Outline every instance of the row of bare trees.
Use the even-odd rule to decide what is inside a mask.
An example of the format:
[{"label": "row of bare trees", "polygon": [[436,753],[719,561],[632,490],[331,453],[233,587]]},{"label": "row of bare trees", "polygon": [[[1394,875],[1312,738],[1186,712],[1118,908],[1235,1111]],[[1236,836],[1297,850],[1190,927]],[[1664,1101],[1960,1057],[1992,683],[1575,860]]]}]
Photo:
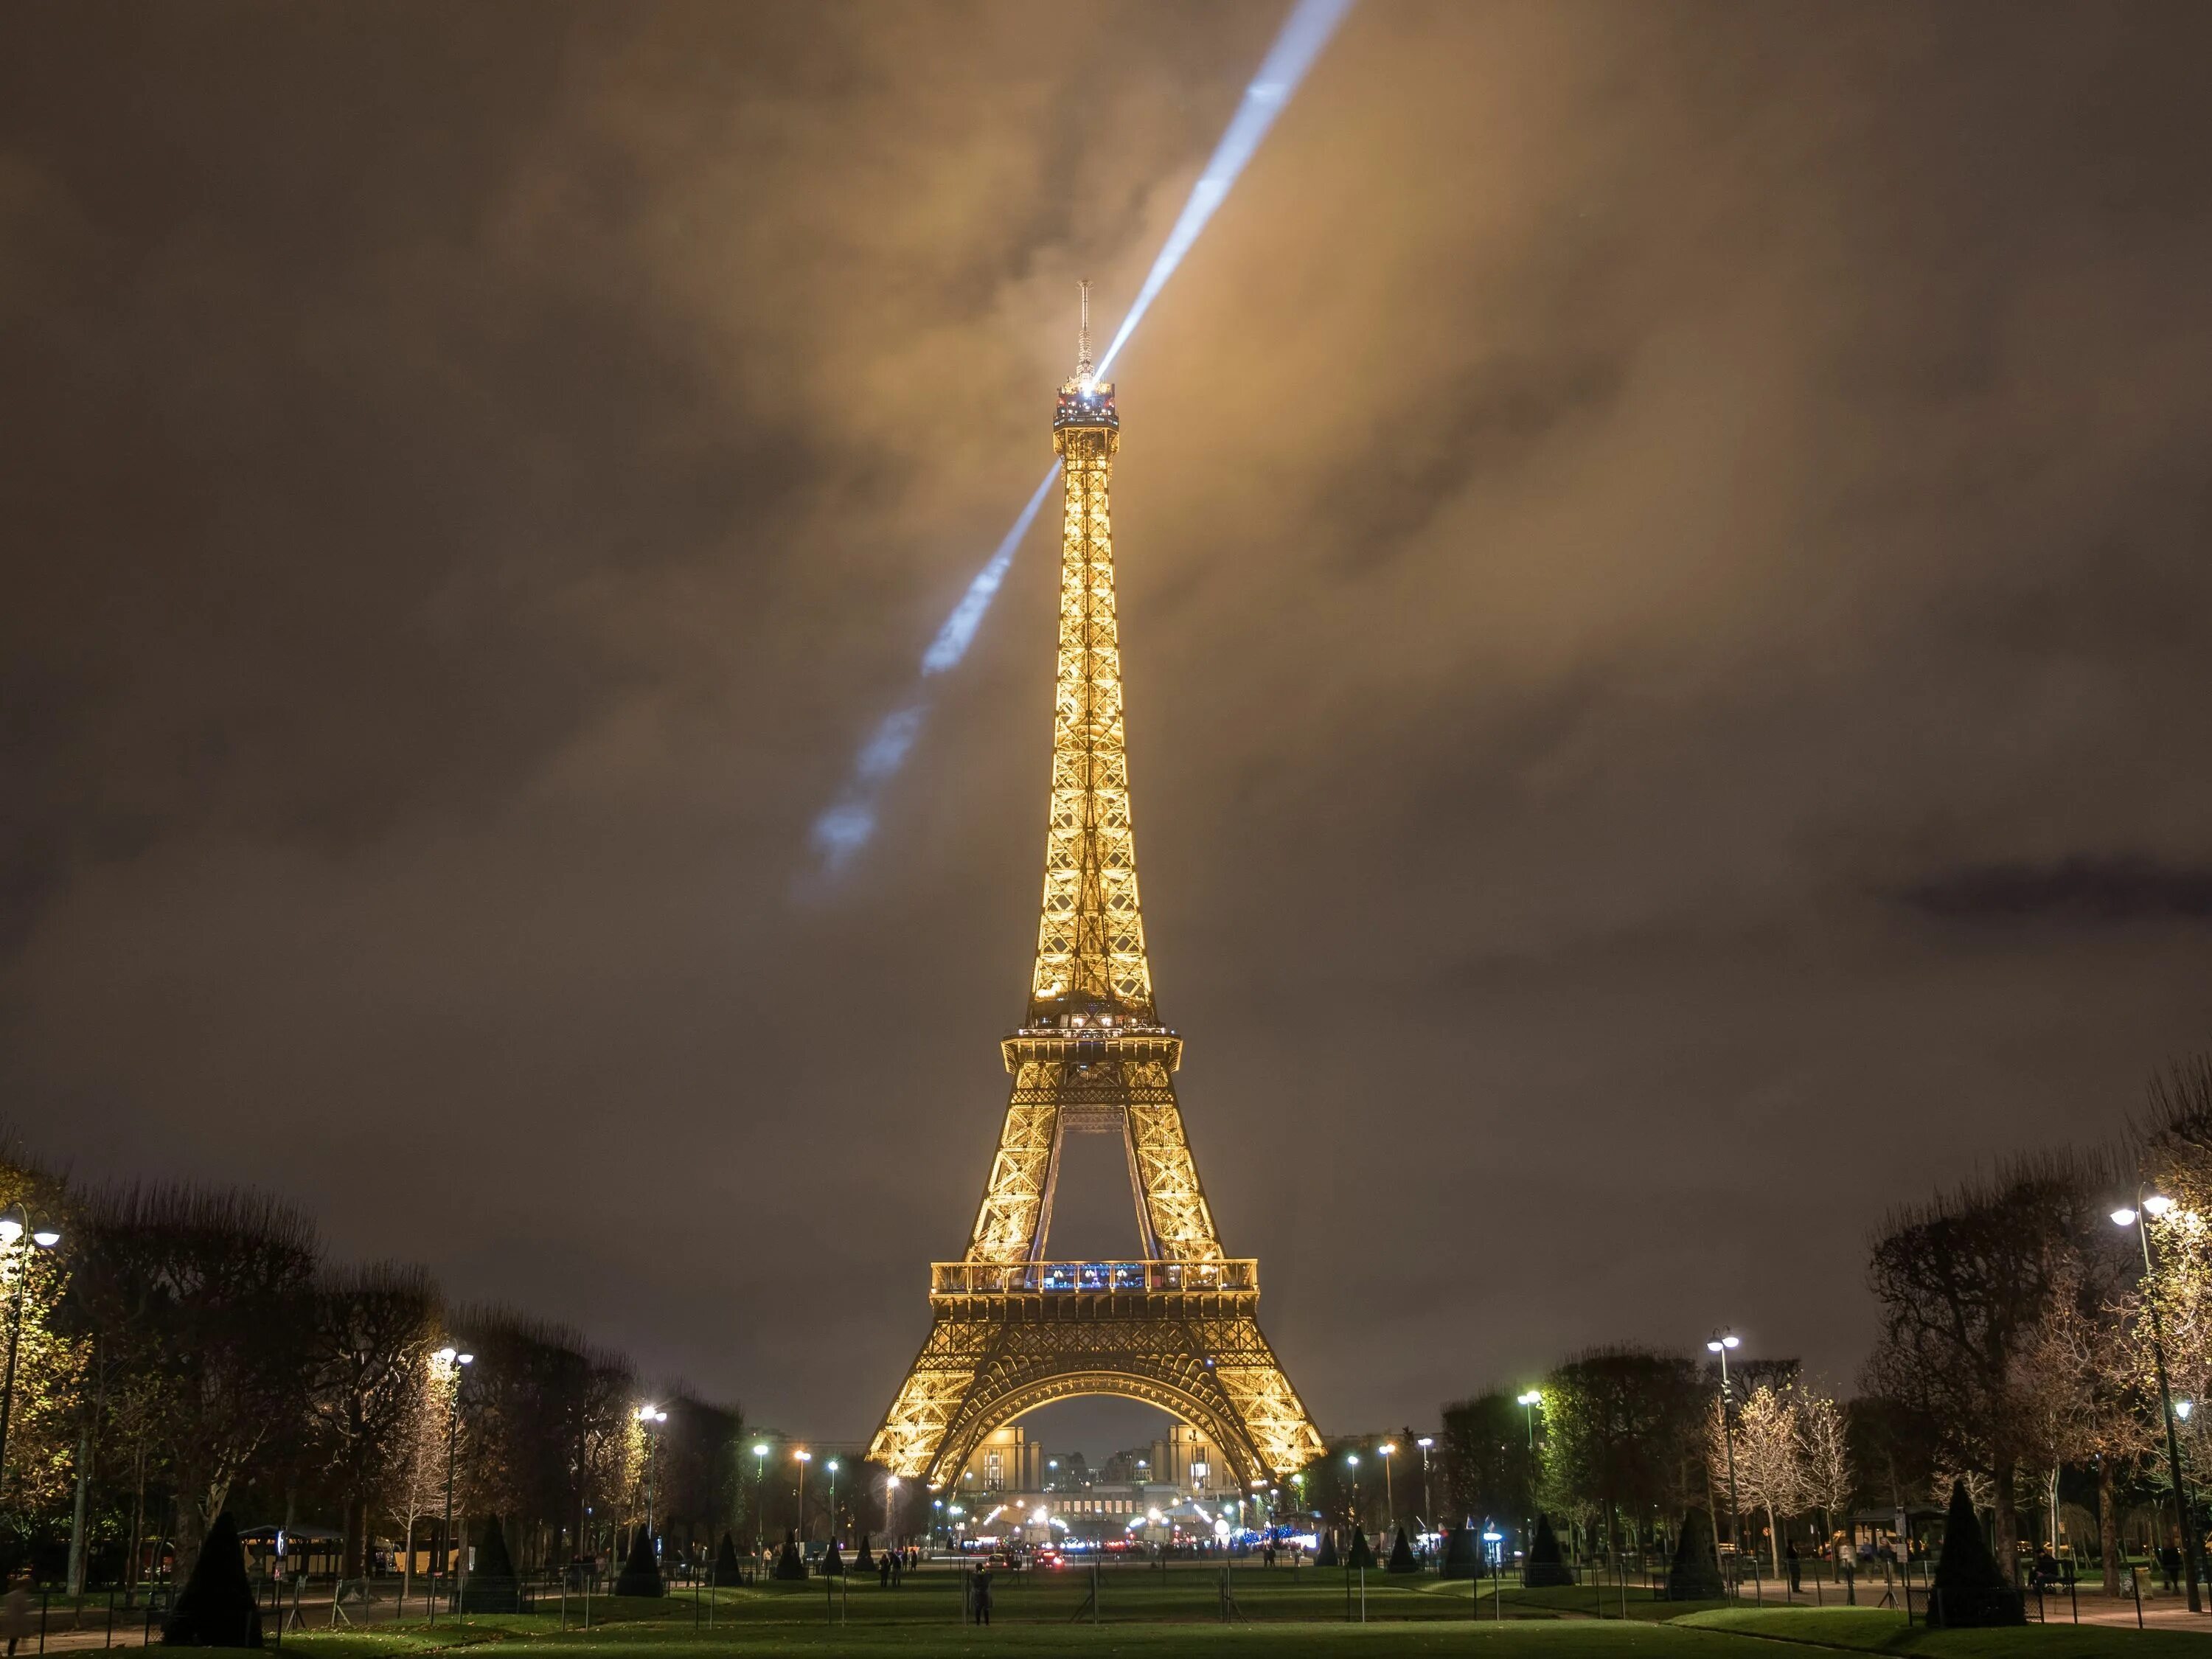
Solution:
[{"label": "row of bare trees", "polygon": [[[629,1360],[568,1330],[496,1307],[452,1308],[420,1267],[328,1262],[309,1219],[263,1194],[166,1185],[76,1194],[17,1155],[0,1155],[0,1206],[18,1202],[63,1235],[52,1250],[20,1240],[0,1252],[0,1291],[25,1297],[1,1508],[0,1565],[24,1562],[76,1589],[91,1581],[137,1582],[169,1554],[187,1569],[216,1516],[228,1508],[246,1527],[265,1523],[337,1531],[340,1570],[356,1577],[386,1555],[405,1571],[439,1540],[449,1479],[461,1521],[497,1516],[526,1566],[612,1548],[642,1515],[648,1472],[641,1380]],[[703,1553],[724,1529],[742,1528],[747,1491],[742,1416],[672,1386],[659,1390],[651,1468],[656,1530],[679,1548]]]},{"label": "row of bare trees", "polygon": [[[2060,1486],[2070,1470],[2094,1479],[2100,1556],[2117,1558],[2124,1504],[2132,1498],[2158,1504],[2160,1538],[2176,1546],[2202,1519],[2175,1501],[2157,1360],[2162,1346],[2175,1398],[2193,1401],[2212,1385],[2212,1060],[2200,1060],[2154,1082],[2147,1111],[2130,1144],[2112,1152],[2038,1156],[1893,1217],[1875,1242],[1870,1279],[1882,1310],[1882,1332],[1865,1371],[1869,1387],[1923,1423],[1939,1481],[1963,1475],[1990,1516],[2000,1564],[2014,1568],[2023,1509],[2039,1509],[2051,1531],[2037,1542],[2056,1548]],[[2203,1467],[2203,1422],[2176,1414],[2185,1465]]]},{"label": "row of bare trees", "polygon": [[[1687,1506],[1707,1508],[1726,1540],[1739,1501],[1776,1571],[1793,1522],[1808,1544],[1844,1537],[1853,1511],[1926,1512],[1962,1477],[1988,1516],[1998,1560],[2012,1574],[2029,1546],[2109,1562],[2119,1559],[2124,1516],[2154,1509],[2160,1538],[2176,1542],[2203,1518],[2174,1502],[2153,1338],[2160,1336],[2173,1396],[2185,1401],[2212,1395],[2212,1060],[2200,1060],[2153,1084],[2148,1111],[2126,1146],[2105,1152],[2043,1154],[1891,1215],[1869,1243],[1869,1283],[1880,1309],[1880,1334],[1849,1403],[1805,1380],[1792,1360],[1731,1359],[1728,1406],[1707,1357],[1632,1347],[1593,1349],[1556,1367],[1540,1383],[1540,1405],[1499,1390],[1445,1407],[1440,1438],[1447,1515],[1523,1525],[1540,1510],[1572,1526],[1589,1548],[1638,1548],[1663,1542],[1668,1523]],[[2175,1416],[2185,1468],[2211,1468],[2212,1412]],[[2061,1535],[2065,1491],[2094,1492],[2094,1539]],[[2024,1540],[2022,1516],[2033,1511],[2040,1524]]]}]

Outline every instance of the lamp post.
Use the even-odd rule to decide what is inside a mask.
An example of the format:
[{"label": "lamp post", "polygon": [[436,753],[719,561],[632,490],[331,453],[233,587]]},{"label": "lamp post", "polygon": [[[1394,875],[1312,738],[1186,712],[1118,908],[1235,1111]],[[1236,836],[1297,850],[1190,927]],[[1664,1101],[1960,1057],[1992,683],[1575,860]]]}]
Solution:
[{"label": "lamp post", "polygon": [[1741,1507],[1733,1458],[1733,1435],[1730,1413],[1731,1394],[1727,1363],[1728,1352],[1740,1346],[1740,1338],[1731,1331],[1717,1332],[1706,1344],[1708,1350],[1719,1357],[1721,1381],[1719,1395],[1723,1430],[1724,1450],[1731,1501],[1732,1540],[1739,1552],[1742,1549]]},{"label": "lamp post", "polygon": [[840,1467],[838,1460],[833,1457],[828,1460],[826,1465],[830,1479],[829,1510],[829,1524],[831,1540],[834,1544],[838,1533],[836,1502],[836,1476]]},{"label": "lamp post", "polygon": [[[1524,1496],[1533,1492],[1534,1474],[1534,1411],[1543,1403],[1540,1389],[1531,1389],[1517,1395],[1516,1402],[1523,1407],[1527,1429],[1528,1477]],[[1524,1504],[1523,1531],[1524,1547],[1532,1535],[1532,1518],[1528,1514]]]},{"label": "lamp post", "polygon": [[[2187,1606],[2193,1613],[2203,1611],[2198,1582],[2200,1565],[2198,1544],[2191,1532],[2183,1494],[2181,1462],[2176,1425],[2175,1405],[2171,1393],[2163,1346],[2162,1322],[2155,1293],[2145,1295],[2151,1316],[2154,1365],[2160,1392],[2164,1423],[2186,1577]],[[2144,1218],[2160,1218],[2174,1207],[2173,1200],[2161,1194],[2143,1195],[2139,1188],[2136,1206],[2113,1210],[2111,1218],[2118,1226],[2136,1228],[2141,1243],[2147,1279],[2155,1273],[2150,1236]]]},{"label": "lamp post", "polygon": [[802,1555],[806,1540],[807,1529],[804,1509],[804,1489],[806,1468],[811,1460],[811,1453],[801,1448],[794,1449],[793,1455],[799,1467],[799,1474],[798,1489],[799,1506],[798,1513],[799,1528],[801,1534]]},{"label": "lamp post", "polygon": [[1352,1510],[1356,1530],[1360,1525],[1360,1490],[1358,1474],[1359,1456],[1356,1452],[1346,1454],[1346,1464],[1352,1472]]},{"label": "lamp post", "polygon": [[[448,1401],[448,1437],[443,1518],[440,1538],[440,1562],[446,1566],[445,1577],[450,1581],[453,1554],[453,1528],[456,1444],[463,1368],[473,1364],[474,1355],[447,1345],[432,1356],[451,1374]],[[430,1623],[434,1624],[436,1607],[434,1595]]]},{"label": "lamp post", "polygon": [[8,1356],[3,1385],[0,1385],[0,1476],[3,1476],[27,1287],[33,1260],[31,1247],[51,1252],[60,1243],[62,1232],[50,1225],[34,1226],[27,1208],[19,1202],[0,1213],[0,1250],[12,1249],[28,1237],[17,1267],[15,1291],[11,1310]]},{"label": "lamp post", "polygon": [[1421,1436],[1415,1441],[1422,1457],[1422,1491],[1423,1501],[1421,1518],[1428,1529],[1440,1534],[1440,1527],[1432,1507],[1430,1476],[1430,1453],[1435,1443],[1433,1437]]},{"label": "lamp post", "polygon": [[1394,1442],[1385,1441],[1378,1449],[1383,1462],[1386,1481],[1386,1531],[1395,1533],[1395,1501],[1392,1477],[1393,1459],[1397,1448]]},{"label": "lamp post", "polygon": [[762,1491],[764,1476],[764,1460],[769,1449],[765,1443],[756,1443],[751,1449],[756,1459],[756,1480],[753,1496],[754,1523],[753,1553],[758,1556],[763,1547],[763,1500]]},{"label": "lamp post", "polygon": [[639,1407],[635,1414],[637,1421],[641,1425],[646,1441],[645,1524],[648,1542],[657,1562],[659,1552],[653,1544],[657,1467],[658,1436],[654,1431],[658,1425],[665,1423],[667,1418],[667,1411],[650,1403]]},{"label": "lamp post", "polygon": [[[2194,1401],[2185,1397],[2174,1401],[2174,1412],[2178,1419],[2185,1425],[2191,1419],[2194,1408]],[[2185,1516],[2190,1518],[2184,1523],[2185,1528],[2196,1525],[2193,1499],[2186,1494],[2185,1480],[2185,1490],[2182,1507]]]}]

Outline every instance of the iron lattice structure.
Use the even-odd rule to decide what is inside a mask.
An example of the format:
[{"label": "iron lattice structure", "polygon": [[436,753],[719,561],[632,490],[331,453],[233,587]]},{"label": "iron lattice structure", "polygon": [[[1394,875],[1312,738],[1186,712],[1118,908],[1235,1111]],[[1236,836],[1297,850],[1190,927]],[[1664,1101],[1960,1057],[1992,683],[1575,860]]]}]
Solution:
[{"label": "iron lattice structure", "polygon": [[[933,1265],[930,1331],[868,1452],[897,1475],[937,1487],[956,1475],[993,1428],[1053,1399],[1105,1393],[1148,1401],[1202,1431],[1246,1482],[1283,1477],[1321,1455],[1322,1441],[1257,1323],[1257,1263],[1224,1257],[1187,1139],[1173,1082],[1182,1039],[1158,1022],[1143,931],[1129,799],[1109,489],[1119,428],[1112,386],[1091,372],[1086,295],[1077,374],[1060,387],[1053,436],[1063,468],[1064,510],[1052,782],[1041,921],[1026,1019],[1000,1046],[1013,1083],[1000,1138],[964,1260]],[[1143,1258],[1124,1262],[1052,1262],[1045,1255],[1063,1138],[1069,1133],[1119,1133],[1127,1152]]]}]

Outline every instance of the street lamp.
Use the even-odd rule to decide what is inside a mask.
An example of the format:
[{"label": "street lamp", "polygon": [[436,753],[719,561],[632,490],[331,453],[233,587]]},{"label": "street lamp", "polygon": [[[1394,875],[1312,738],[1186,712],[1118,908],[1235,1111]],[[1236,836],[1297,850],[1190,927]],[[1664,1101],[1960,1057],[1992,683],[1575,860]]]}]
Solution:
[{"label": "street lamp", "polygon": [[[1534,1411],[1543,1404],[1540,1389],[1533,1388],[1516,1396],[1516,1402],[1522,1406],[1527,1429],[1528,1480],[1523,1497],[1533,1492],[1534,1479]],[[1531,1536],[1531,1518],[1527,1513],[1524,1503],[1523,1536],[1525,1541]]]},{"label": "street lamp", "polygon": [[764,1460],[769,1449],[765,1443],[756,1443],[751,1449],[756,1459],[756,1480],[754,1495],[755,1528],[753,1551],[756,1555],[760,1553],[763,1545],[763,1511],[762,1488],[764,1477]]},{"label": "street lamp", "polygon": [[896,1493],[902,1484],[901,1478],[894,1474],[887,1476],[885,1485],[885,1534],[887,1541],[895,1540],[896,1534],[895,1507]]},{"label": "street lamp", "polygon": [[1727,1362],[1728,1353],[1740,1346],[1740,1338],[1730,1331],[1717,1332],[1706,1344],[1708,1350],[1718,1356],[1720,1367],[1720,1396],[1726,1463],[1731,1499],[1732,1540],[1740,1552],[1742,1547],[1741,1508],[1733,1457],[1732,1420],[1729,1413],[1731,1395]]},{"label": "street lamp", "polygon": [[837,1519],[836,1504],[836,1475],[840,1466],[837,1459],[832,1458],[827,1461],[826,1467],[830,1475],[829,1521],[831,1540],[835,1542],[837,1534]]},{"label": "street lamp", "polygon": [[1415,1442],[1422,1455],[1423,1520],[1431,1531],[1437,1530],[1437,1518],[1433,1510],[1430,1483],[1430,1453],[1435,1443],[1433,1437],[1422,1436]]},{"label": "street lamp", "polygon": [[636,1419],[642,1426],[647,1447],[645,1524],[649,1545],[657,1560],[659,1551],[651,1542],[653,1538],[658,1437],[653,1431],[656,1425],[665,1422],[668,1414],[665,1410],[649,1403],[640,1407],[635,1414]]},{"label": "street lamp", "polygon": [[1346,1454],[1346,1465],[1352,1470],[1352,1509],[1355,1528],[1359,1526],[1360,1493],[1358,1469],[1360,1460],[1357,1452]]},{"label": "street lamp", "polygon": [[[2176,1424],[2176,1407],[2171,1393],[2163,1346],[2162,1322],[2155,1293],[2145,1297],[2151,1316],[2155,1371],[2160,1391],[2166,1434],[2186,1576],[2187,1603],[2191,1613],[2203,1611],[2198,1583],[2200,1567],[2198,1543],[2192,1533],[2183,1494],[2181,1462]],[[2142,1218],[2160,1218],[2174,1208],[2173,1200],[2161,1194],[2143,1195],[2139,1188],[2136,1206],[2117,1208],[2110,1216],[2115,1225],[2136,1228],[2142,1246],[2146,1279],[2155,1272],[2149,1232]]]},{"label": "street lamp", "polygon": [[[10,1317],[10,1328],[4,1385],[0,1387],[0,1476],[3,1476],[25,1298],[33,1257],[27,1246],[17,1266],[15,1291]],[[34,1225],[26,1207],[19,1201],[0,1214],[0,1251],[15,1247],[27,1233],[29,1244],[46,1252],[54,1249],[61,1241],[62,1233],[50,1225]]]},{"label": "street lamp", "polygon": [[1378,1449],[1383,1462],[1386,1480],[1386,1531],[1395,1531],[1395,1501],[1392,1480],[1392,1460],[1397,1449],[1395,1443],[1385,1441]]},{"label": "street lamp", "polygon": [[802,1534],[802,1547],[805,1540],[805,1535],[807,1531],[804,1505],[804,1491],[806,1467],[811,1460],[811,1453],[802,1448],[794,1449],[793,1455],[799,1467],[799,1474],[798,1492],[799,1502],[798,1516],[799,1531]]},{"label": "street lamp", "polygon": [[[433,1357],[449,1374],[447,1464],[446,1474],[443,1521],[441,1534],[440,1562],[447,1565],[446,1577],[450,1580],[453,1553],[453,1522],[456,1441],[463,1367],[471,1364],[475,1356],[449,1345],[437,1351]],[[433,1600],[431,1622],[434,1624],[436,1601]]]}]

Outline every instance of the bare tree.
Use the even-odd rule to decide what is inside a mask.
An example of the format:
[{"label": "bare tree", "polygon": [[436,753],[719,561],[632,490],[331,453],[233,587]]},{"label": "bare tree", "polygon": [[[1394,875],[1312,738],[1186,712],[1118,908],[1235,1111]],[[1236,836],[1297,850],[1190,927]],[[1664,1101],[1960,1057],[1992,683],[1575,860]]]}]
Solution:
[{"label": "bare tree", "polygon": [[159,1403],[149,1426],[177,1487],[176,1542],[179,1570],[188,1571],[207,1528],[226,1505],[232,1488],[271,1437],[295,1434],[303,1424],[308,1371],[307,1341],[318,1248],[313,1226],[298,1211],[261,1194],[171,1186],[123,1188],[96,1200],[91,1243],[81,1267],[104,1334],[122,1346],[124,1368]]},{"label": "bare tree", "polygon": [[[1819,1510],[1832,1542],[1835,1540],[1837,1516],[1850,1511],[1857,1488],[1850,1451],[1848,1413],[1840,1401],[1825,1394],[1808,1392],[1800,1401],[1798,1415],[1803,1478],[1802,1492],[1807,1506]],[[1840,1575],[1841,1556],[1839,1546],[1835,1565]]]},{"label": "bare tree", "polygon": [[402,1602],[411,1594],[417,1526],[441,1510],[447,1428],[453,1392],[457,1385],[457,1368],[432,1360],[417,1375],[416,1390],[386,1449],[393,1475],[393,1511],[404,1533]]},{"label": "bare tree", "polygon": [[[1782,1574],[1783,1522],[1806,1505],[1807,1476],[1795,1391],[1763,1382],[1751,1391],[1735,1416],[1733,1458],[1738,1491],[1744,1501],[1766,1512],[1772,1562],[1778,1577]],[[1707,1461],[1717,1469],[1725,1466],[1729,1453],[1723,1438],[1728,1431],[1716,1401],[1706,1415]]]},{"label": "bare tree", "polygon": [[369,1519],[389,1493],[394,1472],[392,1451],[419,1405],[440,1327],[437,1294],[426,1271],[419,1267],[377,1264],[326,1273],[315,1291],[313,1319],[309,1330],[312,1414],[326,1469],[335,1478],[342,1506],[343,1571],[356,1577],[366,1572]]},{"label": "bare tree", "polygon": [[2008,1580],[2016,1579],[2017,1513],[2014,1493],[2015,1471],[2039,1456],[2020,1395],[2021,1357],[2033,1329],[2052,1305],[2057,1275],[2070,1250],[2100,1219],[2097,1206],[2112,1177],[2100,1161],[2049,1157],[2014,1165],[1994,1184],[1971,1187],[1920,1207],[1898,1212],[1874,1243],[1869,1279],[1881,1305],[1882,1329],[1866,1372],[1869,1387],[1923,1413],[1940,1432],[1945,1462],[1987,1479],[1995,1519],[1995,1553]]}]

